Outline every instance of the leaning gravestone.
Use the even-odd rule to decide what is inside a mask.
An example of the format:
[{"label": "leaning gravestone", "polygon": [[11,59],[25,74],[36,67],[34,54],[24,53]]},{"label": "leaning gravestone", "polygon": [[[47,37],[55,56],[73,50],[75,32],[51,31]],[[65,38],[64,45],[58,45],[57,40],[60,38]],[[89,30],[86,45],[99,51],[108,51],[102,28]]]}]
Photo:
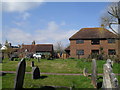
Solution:
[{"label": "leaning gravestone", "polygon": [[87,68],[84,68],[83,70],[83,74],[84,76],[88,76],[88,72]]},{"label": "leaning gravestone", "polygon": [[113,72],[112,67],[112,63],[110,62],[113,62],[109,59],[108,59],[106,64],[104,64],[103,71],[103,83],[102,88],[108,89],[117,88],[119,87],[118,82],[118,80]]},{"label": "leaning gravestone", "polygon": [[32,67],[32,79],[39,79],[40,77],[40,71],[38,67],[39,66],[35,67]]},{"label": "leaning gravestone", "polygon": [[31,67],[34,67],[34,61],[31,62]]},{"label": "leaning gravestone", "polygon": [[96,86],[97,88],[97,80],[96,82],[97,78],[97,69],[96,60],[94,59],[92,59],[92,75],[91,73],[92,77],[92,82],[95,88]]},{"label": "leaning gravestone", "polygon": [[25,73],[26,65],[25,59],[21,59],[21,61],[19,62],[17,70],[16,75],[14,86],[15,90],[20,89],[22,89],[24,81],[24,77]]}]

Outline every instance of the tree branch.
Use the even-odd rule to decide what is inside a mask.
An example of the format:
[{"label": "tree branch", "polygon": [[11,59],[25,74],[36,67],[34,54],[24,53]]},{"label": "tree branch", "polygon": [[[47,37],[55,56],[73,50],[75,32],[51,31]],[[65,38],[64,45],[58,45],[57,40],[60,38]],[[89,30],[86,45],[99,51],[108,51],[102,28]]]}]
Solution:
[{"label": "tree branch", "polygon": [[112,24],[119,24],[117,23],[109,23],[109,27],[115,34],[120,35],[112,28]]}]

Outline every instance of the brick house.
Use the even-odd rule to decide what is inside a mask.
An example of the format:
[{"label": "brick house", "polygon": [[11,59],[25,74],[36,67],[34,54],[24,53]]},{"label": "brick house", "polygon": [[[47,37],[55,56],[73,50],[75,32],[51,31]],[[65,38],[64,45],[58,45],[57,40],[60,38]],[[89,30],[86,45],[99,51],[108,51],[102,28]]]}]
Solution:
[{"label": "brick house", "polygon": [[41,53],[43,55],[52,55],[52,57],[54,52],[53,45],[54,44],[34,44],[30,45],[22,45],[18,52],[22,54],[22,53],[24,54],[20,57],[24,57],[25,53],[30,54],[31,53],[32,54],[37,53]]},{"label": "brick house", "polygon": [[104,55],[117,55],[118,53],[118,42],[117,35],[104,28],[100,27],[102,28],[83,28],[76,33],[71,37],[69,38],[70,42],[70,46],[67,48],[65,50],[68,55],[70,55],[70,57],[78,58],[79,55],[80,57],[81,58],[86,58],[90,55],[96,53],[96,54],[100,54],[102,50],[102,53],[104,53]]}]

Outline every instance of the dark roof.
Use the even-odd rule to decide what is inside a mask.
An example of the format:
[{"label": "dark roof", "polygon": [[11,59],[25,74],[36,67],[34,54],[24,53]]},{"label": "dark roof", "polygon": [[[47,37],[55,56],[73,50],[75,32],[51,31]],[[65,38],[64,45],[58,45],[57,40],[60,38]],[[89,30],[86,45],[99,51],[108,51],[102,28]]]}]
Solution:
[{"label": "dark roof", "polygon": [[28,52],[37,52],[35,51],[44,52],[52,52],[53,50],[53,44],[36,44],[34,45],[22,45],[21,52],[25,51],[27,48]]},{"label": "dark roof", "polygon": [[83,28],[80,30],[71,37],[70,36],[69,40],[80,39],[97,39],[95,38],[100,39],[112,38],[116,38],[117,36],[117,35],[104,28]]},{"label": "dark roof", "polygon": [[66,51],[70,51],[70,46],[69,46],[64,50]]},{"label": "dark roof", "polygon": [[49,52],[53,51],[53,45],[51,44],[39,44],[37,45],[36,46],[36,51],[38,51]]}]

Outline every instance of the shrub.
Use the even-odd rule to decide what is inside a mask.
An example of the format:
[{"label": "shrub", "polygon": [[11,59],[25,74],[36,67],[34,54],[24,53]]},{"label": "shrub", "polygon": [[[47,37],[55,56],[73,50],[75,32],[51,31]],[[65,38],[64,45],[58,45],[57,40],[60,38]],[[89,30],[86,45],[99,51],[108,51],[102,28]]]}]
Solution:
[{"label": "shrub", "polygon": [[14,61],[20,61],[22,59],[18,58],[14,58]]},{"label": "shrub", "polygon": [[76,59],[73,57],[69,57],[71,58],[67,58],[70,59]]}]

